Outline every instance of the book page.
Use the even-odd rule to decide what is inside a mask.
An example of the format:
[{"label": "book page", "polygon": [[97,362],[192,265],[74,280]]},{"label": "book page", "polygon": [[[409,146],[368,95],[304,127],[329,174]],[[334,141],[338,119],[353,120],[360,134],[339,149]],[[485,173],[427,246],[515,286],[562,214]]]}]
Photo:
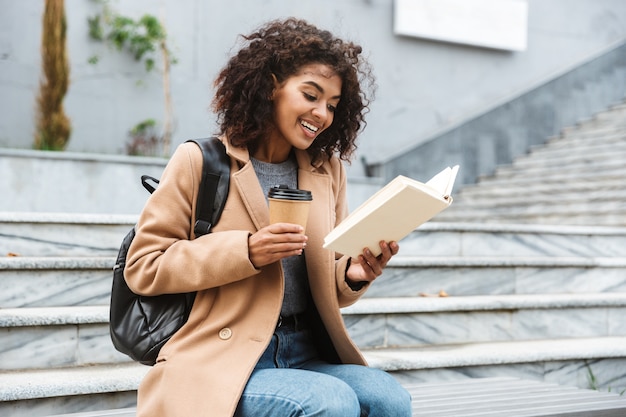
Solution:
[{"label": "book page", "polygon": [[459,165],[452,167],[453,168],[448,167],[443,170],[430,179],[426,184],[439,192],[444,197],[450,195],[459,169]]}]

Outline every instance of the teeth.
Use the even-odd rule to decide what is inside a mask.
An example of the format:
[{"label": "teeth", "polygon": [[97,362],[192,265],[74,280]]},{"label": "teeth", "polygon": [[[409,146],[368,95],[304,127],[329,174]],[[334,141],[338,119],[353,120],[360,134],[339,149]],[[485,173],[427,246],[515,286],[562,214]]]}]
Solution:
[{"label": "teeth", "polygon": [[310,124],[305,121],[301,121],[302,126],[303,126],[308,129],[312,131],[313,132],[317,132],[318,128]]}]

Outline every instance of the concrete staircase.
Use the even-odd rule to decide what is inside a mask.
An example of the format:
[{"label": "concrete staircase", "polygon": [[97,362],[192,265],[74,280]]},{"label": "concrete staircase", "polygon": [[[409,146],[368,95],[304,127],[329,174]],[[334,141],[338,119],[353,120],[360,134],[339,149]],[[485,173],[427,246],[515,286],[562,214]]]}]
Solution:
[{"label": "concrete staircase", "polygon": [[[626,390],[626,259],[626,190],[624,183],[626,152],[626,104],[619,105],[571,129],[507,167],[499,168],[495,175],[459,192],[452,207],[401,241],[401,251],[361,301],[343,311],[348,329],[372,365],[389,371],[406,386],[482,378],[513,378],[620,393]],[[150,368],[133,363],[112,348],[108,329],[108,307],[112,268],[120,241],[136,220],[135,216],[84,214],[0,212],[0,415],[22,417],[134,407],[138,382]]]},{"label": "concrete staircase", "polygon": [[114,258],[121,239],[137,219],[126,216],[112,216],[21,213],[0,213],[0,402],[0,416],[40,416],[80,410],[120,408],[134,405],[136,401],[136,387],[147,368],[135,365],[112,347],[108,329],[108,307]]},{"label": "concrete staircase", "polygon": [[561,134],[552,138],[544,145],[533,147],[528,154],[518,158],[510,165],[497,168],[492,176],[481,177],[475,185],[465,186],[455,197],[454,205],[437,217],[437,221],[506,223],[593,225],[626,226],[626,103],[621,103],[576,125],[562,130]]},{"label": "concrete staircase", "polygon": [[626,327],[620,318],[626,313],[626,228],[592,227],[585,226],[497,225],[430,223],[419,229],[403,242],[400,253],[363,299],[344,311],[346,323],[358,344],[366,350],[371,365],[390,370],[404,383],[441,381],[466,378],[506,376],[544,381],[587,388],[591,386],[621,391],[626,388]]},{"label": "concrete staircase", "polygon": [[[410,384],[482,377],[514,377],[589,388],[591,375],[594,387],[615,392],[626,388],[626,326],[621,318],[626,314],[626,228],[570,226],[486,225],[430,222],[402,241],[402,251],[361,301],[343,312],[348,328],[372,365],[388,370],[404,383]],[[133,407],[136,387],[148,368],[131,362],[112,348],[108,332],[108,304],[112,267],[119,242],[136,219],[131,216],[0,213],[0,297],[0,415],[33,417],[72,412]],[[443,290],[449,296],[438,297]]]}]

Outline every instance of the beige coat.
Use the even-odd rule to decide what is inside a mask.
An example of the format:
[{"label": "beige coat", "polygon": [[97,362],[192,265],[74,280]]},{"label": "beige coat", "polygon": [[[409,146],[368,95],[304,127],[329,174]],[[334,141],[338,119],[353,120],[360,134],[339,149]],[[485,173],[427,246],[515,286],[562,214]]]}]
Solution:
[{"label": "beige coat", "polygon": [[[232,416],[250,373],[271,339],[282,304],[283,288],[282,270],[279,262],[257,270],[248,259],[248,235],[269,224],[269,214],[266,201],[246,150],[227,146],[227,152],[231,158],[230,190],[222,216],[210,234],[192,240],[192,227],[202,166],[201,152],[194,143],[185,143],[178,148],[163,173],[159,187],[147,202],[137,226],[137,234],[129,250],[126,278],[131,290],[146,295],[198,291],[189,320],[162,349],[156,364],[149,372],[139,387],[138,402],[138,417]],[[308,237],[306,259],[312,296],[334,348],[343,363],[365,364],[365,360],[347,334],[339,308],[354,303],[366,289],[354,293],[345,282],[346,257],[335,260],[335,254],[322,248],[323,237],[347,215],[345,170],[337,158],[312,167],[307,152],[296,151],[299,168],[298,179],[299,188],[312,190],[313,199],[306,233]]]}]

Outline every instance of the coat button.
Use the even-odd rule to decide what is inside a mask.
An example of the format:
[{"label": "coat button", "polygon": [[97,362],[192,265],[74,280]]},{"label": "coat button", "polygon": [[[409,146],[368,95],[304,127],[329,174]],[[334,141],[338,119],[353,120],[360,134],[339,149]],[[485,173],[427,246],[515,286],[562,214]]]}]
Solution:
[{"label": "coat button", "polygon": [[229,328],[224,328],[220,330],[219,334],[219,338],[223,340],[227,340],[231,338],[232,336],[232,330]]}]

